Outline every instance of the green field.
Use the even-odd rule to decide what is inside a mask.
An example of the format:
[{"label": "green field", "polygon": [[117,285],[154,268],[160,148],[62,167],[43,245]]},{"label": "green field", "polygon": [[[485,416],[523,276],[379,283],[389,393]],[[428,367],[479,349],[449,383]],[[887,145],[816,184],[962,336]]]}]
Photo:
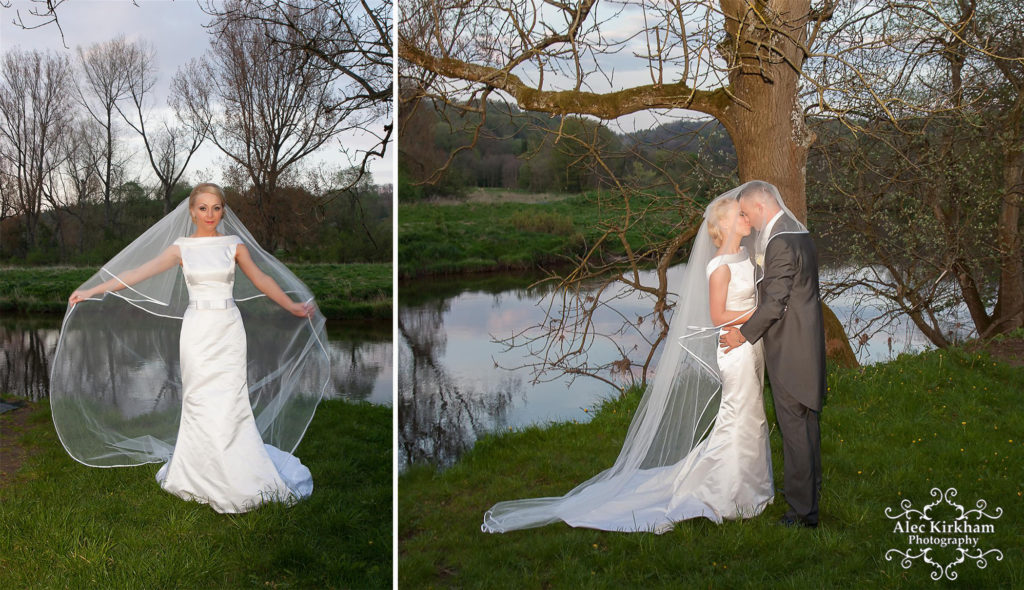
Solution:
[{"label": "green field", "polygon": [[[786,529],[774,523],[787,510],[781,493],[760,517],[717,525],[705,519],[685,521],[666,534],[604,532],[559,524],[501,534],[481,533],[482,514],[497,501],[561,494],[613,464],[640,396],[636,392],[602,406],[589,424],[562,423],[486,436],[454,466],[442,472],[426,465],[411,468],[399,478],[399,582],[401,588],[795,588],[1024,588],[1024,547],[1017,526],[1024,516],[1024,414],[1020,410],[1024,371],[982,354],[961,349],[903,357],[884,365],[832,372],[821,424],[824,478],[819,529]],[[907,537],[896,533],[884,510],[908,499],[917,510],[932,502],[931,489],[957,488],[957,501],[972,509],[978,500],[987,500],[990,514],[997,506],[1004,511],[992,534],[983,534],[979,546],[1002,550],[1002,561],[990,554],[984,570],[969,561],[955,568],[956,582],[928,578],[933,569],[919,559],[908,570],[884,557],[889,548],[907,549]],[[768,402],[776,486],[782,486],[781,440]],[[932,559],[953,562],[953,548],[933,550]]]},{"label": "green field", "polygon": [[32,412],[19,443],[32,453],[11,484],[0,490],[0,569],[3,588],[199,589],[206,588],[391,588],[392,579],[392,413],[389,407],[333,400],[323,402],[296,453],[313,473],[314,495],[290,508],[272,504],[242,515],[221,515],[204,505],[186,502],[161,490],[153,477],[160,465],[106,469],[90,468],[71,460],[58,441],[45,403],[0,416],[0,428],[15,412]]},{"label": "green field", "polygon": [[[620,226],[624,219],[623,200],[595,193],[588,193],[542,202],[472,202],[440,205],[433,203],[402,203],[399,207],[399,275],[405,279],[421,276],[509,270],[527,270],[563,264],[584,254],[597,243],[609,225]],[[626,234],[627,241],[634,250],[663,240],[679,229],[676,225],[680,221],[678,210],[653,210],[641,219],[638,214],[655,203],[651,199],[637,197],[631,200],[632,214]],[[621,255],[625,248],[617,236],[602,243],[599,249],[605,255]]]},{"label": "green field", "polygon": [[[354,263],[350,264],[295,264],[288,267],[313,290],[320,309],[328,319],[390,319],[392,302],[392,268],[390,264],[374,263]],[[69,294],[96,272],[95,268],[49,267],[18,268],[0,268],[0,313],[65,313]]]}]

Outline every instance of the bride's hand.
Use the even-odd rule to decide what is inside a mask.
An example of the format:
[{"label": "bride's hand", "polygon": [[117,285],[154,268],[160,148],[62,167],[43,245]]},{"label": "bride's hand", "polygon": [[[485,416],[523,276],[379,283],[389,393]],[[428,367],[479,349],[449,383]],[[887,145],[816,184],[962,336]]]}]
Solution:
[{"label": "bride's hand", "polygon": [[76,304],[91,297],[92,295],[90,291],[78,291],[76,290],[70,295],[69,300],[69,305],[73,307]]},{"label": "bride's hand", "polygon": [[312,317],[315,310],[315,305],[311,302],[293,302],[287,309],[289,312],[298,317]]}]

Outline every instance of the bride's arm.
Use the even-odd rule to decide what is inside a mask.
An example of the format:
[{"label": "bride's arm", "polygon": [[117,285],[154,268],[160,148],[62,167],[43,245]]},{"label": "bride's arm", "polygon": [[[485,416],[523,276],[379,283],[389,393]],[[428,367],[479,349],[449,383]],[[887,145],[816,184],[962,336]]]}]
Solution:
[{"label": "bride's arm", "polygon": [[72,306],[81,301],[106,292],[117,291],[138,283],[167,270],[180,263],[180,249],[175,244],[165,249],[162,253],[145,264],[120,274],[97,286],[85,290],[73,292],[69,298],[69,302]]},{"label": "bride's arm", "polygon": [[737,311],[726,310],[726,302],[731,273],[729,266],[724,264],[713,271],[709,278],[709,299],[711,320],[715,326],[735,325],[742,324],[751,314],[753,310]]},{"label": "bride's arm", "polygon": [[265,274],[253,261],[245,244],[239,244],[236,248],[236,260],[238,265],[255,286],[272,300],[291,313],[299,317],[310,317],[315,309],[312,303],[294,302],[271,277]]}]

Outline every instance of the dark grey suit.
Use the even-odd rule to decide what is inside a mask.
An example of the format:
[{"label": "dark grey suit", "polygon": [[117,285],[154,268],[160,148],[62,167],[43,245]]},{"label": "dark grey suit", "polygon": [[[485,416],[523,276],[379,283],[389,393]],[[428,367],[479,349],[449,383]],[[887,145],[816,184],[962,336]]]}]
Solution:
[{"label": "dark grey suit", "polygon": [[784,214],[774,225],[764,254],[763,269],[758,268],[758,308],[739,330],[747,340],[753,343],[763,338],[764,354],[783,445],[784,492],[790,509],[786,516],[816,524],[818,520],[818,504],[821,482],[820,433],[818,421],[826,390],[824,329],[819,290],[817,256],[813,242],[808,233],[790,233],[800,229]]}]

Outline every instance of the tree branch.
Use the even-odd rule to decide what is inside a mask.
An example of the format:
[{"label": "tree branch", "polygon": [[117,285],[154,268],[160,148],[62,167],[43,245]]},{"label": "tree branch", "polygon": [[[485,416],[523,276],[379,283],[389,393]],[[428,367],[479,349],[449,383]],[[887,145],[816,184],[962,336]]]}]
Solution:
[{"label": "tree branch", "polygon": [[399,57],[412,64],[443,76],[479,83],[512,95],[521,109],[563,115],[572,113],[590,115],[607,120],[648,109],[689,109],[717,117],[723,116],[732,99],[727,88],[719,88],[711,91],[694,89],[683,82],[672,84],[651,84],[605,93],[598,93],[572,90],[564,91],[549,91],[539,90],[525,83],[517,76],[503,69],[469,63],[455,58],[433,56],[400,36],[399,41]]}]

